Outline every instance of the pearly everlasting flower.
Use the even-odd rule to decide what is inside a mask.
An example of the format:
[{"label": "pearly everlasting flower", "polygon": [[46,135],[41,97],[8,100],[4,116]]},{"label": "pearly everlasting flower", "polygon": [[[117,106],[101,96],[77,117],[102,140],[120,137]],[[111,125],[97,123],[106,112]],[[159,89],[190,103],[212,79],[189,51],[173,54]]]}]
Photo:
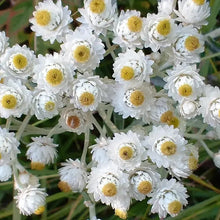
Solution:
[{"label": "pearly everlasting flower", "polygon": [[217,87],[213,87],[209,85],[206,85],[204,89],[204,96],[199,99],[200,105],[200,111],[203,117],[204,122],[212,126],[213,127],[218,128],[218,127],[220,124],[220,89]]},{"label": "pearly everlasting flower", "polygon": [[39,180],[38,177],[35,176],[31,174],[26,171],[22,171],[24,172],[20,172],[17,178],[18,178],[18,179],[19,184],[15,181],[15,184],[17,184],[15,187],[19,190],[19,185],[20,184],[25,187],[26,187],[30,186],[28,185],[35,186],[39,184]]},{"label": "pearly everlasting flower", "polygon": [[186,193],[186,189],[182,184],[178,182],[177,183],[175,179],[166,180],[168,179],[163,179],[159,185],[156,191],[153,192],[151,196],[152,198],[147,203],[152,205],[151,213],[158,213],[160,218],[165,218],[168,214],[172,216],[173,217],[177,216],[182,209],[184,205],[188,203],[186,199],[188,196]]},{"label": "pearly everlasting flower", "polygon": [[7,181],[11,178],[12,174],[12,169],[10,164],[6,162],[1,159],[0,160],[0,182]]},{"label": "pearly everlasting flower", "polygon": [[34,141],[26,146],[29,147],[26,153],[27,159],[30,159],[31,161],[31,168],[34,169],[38,170],[42,170],[45,166],[47,164],[53,163],[55,159],[57,156],[57,152],[56,147],[58,147],[58,145],[53,143],[53,142],[52,138],[46,137],[40,137],[42,136],[33,138],[31,139]]},{"label": "pearly everlasting flower", "polygon": [[167,82],[164,88],[168,90],[168,96],[172,97],[175,100],[180,102],[184,100],[184,99],[189,100],[194,100],[198,98],[200,96],[202,92],[201,88],[204,86],[203,77],[199,75],[198,70],[197,70],[195,65],[192,66],[188,65],[180,65],[173,68],[175,69],[172,70],[167,70],[168,76],[163,79]]},{"label": "pearly everlasting flower", "polygon": [[109,146],[107,149],[108,155],[111,160],[122,170],[124,170],[128,171],[140,166],[141,162],[147,159],[147,154],[145,149],[140,140],[140,137],[135,133],[130,130],[126,133],[115,133],[113,139],[109,141]]},{"label": "pearly everlasting flower", "polygon": [[61,163],[62,167],[62,168],[59,169],[60,179],[61,180],[58,185],[61,190],[64,191],[69,191],[70,188],[73,192],[82,192],[86,185],[87,181],[87,174],[86,169],[82,163],[77,159],[77,160],[68,159],[65,163]]},{"label": "pearly everlasting flower", "polygon": [[174,10],[177,16],[178,16],[177,20],[184,23],[189,24],[191,24],[197,27],[199,27],[202,25],[206,25],[209,23],[205,20],[209,17],[210,13],[210,11],[209,2],[205,0],[178,0],[178,10]]},{"label": "pearly everlasting flower", "polygon": [[181,103],[179,105],[179,109],[181,116],[182,116],[187,119],[191,119],[195,117],[199,114],[199,102],[194,100],[195,101],[191,100],[183,99]]},{"label": "pearly everlasting flower", "polygon": [[47,91],[41,90],[35,90],[33,94],[33,98],[31,104],[31,113],[35,115],[39,120],[48,119],[52,118],[53,117],[59,113],[58,111],[62,106],[61,97],[60,97],[57,95]]},{"label": "pearly everlasting flower", "polygon": [[173,12],[174,7],[175,9],[176,0],[161,0],[159,1],[158,2],[158,13],[161,14],[171,15]]},{"label": "pearly everlasting flower", "polygon": [[87,26],[93,30],[98,36],[101,32],[104,35],[106,35],[107,30],[112,30],[113,23],[117,16],[116,12],[117,10],[117,6],[115,2],[111,0],[84,0],[84,8],[78,9],[81,15],[77,20],[82,23],[82,24]]},{"label": "pearly everlasting flower", "polygon": [[27,188],[21,189],[15,197],[18,209],[19,209],[21,214],[28,216],[29,215],[36,214],[40,214],[44,211],[45,199],[45,198],[47,195],[44,188],[39,188],[38,189],[39,185],[31,186],[30,184]]},{"label": "pearly everlasting flower", "polygon": [[170,46],[172,42],[173,42],[176,35],[176,30],[177,28],[175,24],[174,25],[174,21],[169,15],[163,14],[148,14],[146,19],[145,17],[144,22],[144,27],[142,32],[141,33],[141,37],[144,42],[145,47],[150,47],[154,52],[158,51],[161,47],[165,47]]},{"label": "pearly everlasting flower", "polygon": [[134,48],[132,49],[139,48],[143,48],[143,41],[142,41],[140,36],[141,32],[143,29],[143,21],[140,15],[140,12],[135,10],[128,10],[125,12],[122,10],[118,18],[118,19],[115,20],[114,25],[114,29],[113,29],[115,37],[113,39],[113,43],[120,45],[120,47],[124,49],[127,48]]},{"label": "pearly everlasting flower", "polygon": [[0,56],[4,54],[5,51],[9,44],[8,42],[9,38],[6,36],[4,31],[1,31],[0,34]]},{"label": "pearly everlasting flower", "polygon": [[152,64],[155,63],[140,50],[137,52],[133,51],[135,50],[128,49],[125,53],[120,53],[116,59],[113,65],[113,69],[114,71],[113,76],[117,82],[127,84],[132,84],[136,82],[140,82],[141,83],[144,81],[150,82],[150,75],[153,73]]},{"label": "pearly everlasting flower", "polygon": [[21,46],[17,44],[10,48],[7,48],[4,54],[1,58],[2,67],[5,72],[11,77],[15,79],[26,80],[28,77],[33,75],[33,68],[36,62],[36,58],[33,51],[29,49],[26,45]]},{"label": "pearly everlasting flower", "polygon": [[48,54],[44,55],[46,56],[39,55],[38,59],[38,63],[34,68],[34,72],[33,81],[38,84],[37,85],[38,89],[43,89],[47,91],[52,92],[56,94],[58,93],[62,93],[68,90],[70,85],[70,82],[73,81],[73,76],[75,75],[74,70],[74,66],[69,63],[63,56],[57,53],[52,54],[54,55]]},{"label": "pearly everlasting flower", "polygon": [[77,69],[77,70],[81,72],[94,70],[95,68],[99,66],[100,61],[104,58],[105,49],[104,51],[104,45],[101,40],[97,36],[93,34],[91,29],[81,27],[77,27],[74,31],[66,35],[66,38],[64,42],[61,46],[63,55],[67,61],[72,63]]},{"label": "pearly everlasting flower", "polygon": [[51,0],[44,0],[43,2],[39,2],[37,6],[35,7],[35,11],[33,12],[33,16],[34,17],[29,20],[31,24],[32,24],[31,29],[35,32],[36,36],[41,36],[44,41],[50,40],[50,43],[54,43],[55,40],[59,41],[57,42],[62,42],[65,35],[65,34],[69,32],[69,28],[68,25],[72,22],[71,13],[67,6],[63,7],[62,8],[62,4],[61,0],[57,0],[56,4]]},{"label": "pearly everlasting flower", "polygon": [[31,92],[23,85],[21,84],[20,80],[14,81],[10,79],[9,79],[6,84],[0,84],[0,117],[5,118],[7,118],[11,116],[17,117],[21,117],[22,114],[26,114],[29,110],[29,108],[32,96]]}]

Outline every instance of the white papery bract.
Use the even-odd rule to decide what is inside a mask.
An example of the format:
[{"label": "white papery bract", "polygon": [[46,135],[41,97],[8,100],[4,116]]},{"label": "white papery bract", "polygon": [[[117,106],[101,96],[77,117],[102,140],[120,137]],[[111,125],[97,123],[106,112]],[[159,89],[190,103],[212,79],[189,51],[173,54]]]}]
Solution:
[{"label": "white papery bract", "polygon": [[0,34],[0,56],[4,53],[9,44],[8,42],[9,38],[7,37],[6,36],[4,31],[1,31]]},{"label": "white papery bract", "polygon": [[212,126],[213,127],[218,128],[218,127],[220,124],[220,89],[217,87],[213,87],[209,85],[206,85],[204,88],[204,96],[199,99],[200,107],[201,105],[200,110],[199,110],[203,117],[204,122]]},{"label": "white papery bract", "polygon": [[143,48],[143,42],[141,39],[140,34],[143,29],[143,22],[139,11],[133,10],[127,10],[125,13],[122,9],[119,16],[115,21],[114,24],[114,30],[113,28],[114,34],[113,43],[120,45],[121,49],[131,48],[135,49],[136,48]]},{"label": "white papery bract", "polygon": [[175,100],[180,102],[184,100],[185,99],[190,100],[194,100],[198,98],[201,94],[202,93],[202,89],[200,89],[204,86],[203,77],[199,75],[197,68],[196,70],[196,65],[191,65],[193,66],[187,65],[178,65],[172,70],[167,70],[168,76],[163,79],[167,82],[164,87],[164,88],[168,90],[168,96],[172,97]]},{"label": "white papery bract", "polygon": [[71,11],[70,10],[69,11],[67,6],[63,7],[62,8],[62,4],[61,0],[58,0],[56,4],[51,0],[44,0],[43,2],[39,2],[34,11],[33,14],[34,17],[29,20],[31,24],[32,24],[31,29],[35,32],[36,36],[41,36],[41,38],[45,41],[49,40],[51,44],[52,42],[53,44],[56,39],[58,42],[62,42],[64,38],[65,34],[67,34],[70,30],[68,26],[72,21],[71,15]]},{"label": "white papery bract", "polygon": [[17,178],[19,184],[15,181],[15,185],[16,183],[15,188],[17,188],[19,191],[19,185],[20,184],[25,187],[26,187],[30,186],[28,185],[35,186],[39,184],[39,180],[38,177],[35,176],[30,173],[26,172],[28,171],[24,171],[19,173]]},{"label": "white papery bract", "polygon": [[9,79],[6,84],[0,84],[0,117],[5,118],[7,118],[11,116],[18,117],[19,117],[23,114],[27,114],[29,110],[31,100],[32,96],[31,92],[23,85],[21,84],[20,80],[16,80],[16,82],[10,79]]},{"label": "white papery bract", "polygon": [[63,182],[67,183],[73,192],[82,192],[86,185],[87,181],[87,174],[86,170],[84,166],[78,159],[76,160],[69,159],[65,161],[67,162],[61,163],[62,167],[62,168],[59,169],[60,179]]},{"label": "white papery bract", "polygon": [[140,50],[137,52],[133,51],[135,50],[128,49],[125,53],[120,53],[116,59],[113,65],[113,69],[114,71],[113,76],[118,83],[131,84],[139,82],[140,84],[144,81],[150,82],[150,75],[153,73],[152,64],[155,63]]},{"label": "white papery bract", "polygon": [[199,114],[199,102],[194,100],[195,101],[191,100],[183,99],[181,103],[179,105],[179,111],[181,115],[182,116],[186,119],[191,119],[195,117]]},{"label": "white papery bract", "polygon": [[45,203],[45,198],[47,195],[44,188],[37,188],[40,186],[38,185],[33,186],[29,185],[28,187],[20,190],[15,198],[17,205],[17,206],[22,214],[27,216],[30,215],[34,214],[39,208],[44,207]]},{"label": "white papery bract", "polygon": [[160,0],[162,1],[158,1],[158,13],[161,14],[171,15],[175,6],[176,1],[174,0]]},{"label": "white papery bract", "polygon": [[60,94],[66,92],[69,88],[71,81],[73,81],[73,76],[75,75],[74,71],[75,67],[68,62],[65,57],[64,58],[61,54],[55,53],[53,55],[49,54],[44,55],[46,56],[39,55],[38,58],[38,63],[34,68],[34,72],[33,81],[37,84],[37,88],[46,90],[47,91],[55,93],[55,94],[60,93]]},{"label": "white papery bract", "polygon": [[199,0],[178,0],[178,10],[174,10],[177,16],[178,16],[177,20],[187,24],[191,24],[195,26],[195,27],[199,27],[202,25],[206,25],[209,23],[205,20],[209,17],[210,13],[210,11],[209,2],[205,0],[197,1]]},{"label": "white papery bract", "polygon": [[84,27],[80,26],[73,31],[75,32],[71,32],[65,36],[65,40],[63,44],[61,46],[65,59],[73,64],[77,69],[77,70],[81,72],[94,70],[95,68],[99,66],[100,60],[104,59],[104,52],[105,54],[104,45],[99,37],[93,34],[91,29]]},{"label": "white papery bract", "polygon": [[149,201],[148,199],[148,204],[151,204],[152,206],[151,212],[154,213],[158,213],[160,218],[165,218],[167,215],[167,213],[171,215],[172,217],[177,216],[182,209],[184,205],[188,203],[186,199],[188,196],[186,193],[187,191],[185,187],[174,179],[166,180],[168,179],[163,179],[156,190],[152,193],[151,197],[152,197]]},{"label": "white papery bract", "polygon": [[113,23],[114,21],[117,17],[117,4],[111,0],[98,0],[100,1],[94,0],[84,0],[84,8],[78,9],[78,10],[82,16],[77,19],[78,21],[92,29],[98,36],[101,32],[101,34],[106,35],[106,31],[108,30],[112,30],[113,28]]},{"label": "white papery bract", "polygon": [[143,31],[141,33],[141,37],[144,42],[145,42],[144,45],[146,48],[149,47],[155,52],[159,50],[160,48],[170,46],[172,42],[173,42],[176,35],[176,31],[177,27],[174,23],[174,21],[169,15],[165,14],[148,14],[144,21],[143,25],[144,25]]},{"label": "white papery bract", "polygon": [[33,68],[36,62],[36,58],[34,52],[31,50],[25,45],[21,46],[17,44],[16,43],[13,47],[9,48],[7,48],[4,54],[1,58],[1,61],[2,67],[7,74],[11,77],[15,79],[26,80],[28,77],[33,75]]},{"label": "white papery bract", "polygon": [[0,160],[0,182],[6,181],[10,179],[12,175],[12,169],[10,164],[1,159]]}]

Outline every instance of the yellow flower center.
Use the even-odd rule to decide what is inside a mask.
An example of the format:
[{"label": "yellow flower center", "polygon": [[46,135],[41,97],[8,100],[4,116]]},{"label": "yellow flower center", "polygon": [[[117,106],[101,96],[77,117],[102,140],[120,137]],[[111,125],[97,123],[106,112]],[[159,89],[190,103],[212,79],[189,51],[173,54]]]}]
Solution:
[{"label": "yellow flower center", "polygon": [[134,74],[134,72],[133,68],[132,68],[128,66],[124,66],[121,70],[121,78],[127,81],[127,80],[131,80],[133,78]]},{"label": "yellow flower center", "polygon": [[38,162],[31,162],[31,169],[34,170],[43,170],[45,166],[45,164]]},{"label": "yellow flower center", "polygon": [[142,19],[140,17],[136,16],[133,16],[129,18],[127,24],[130,31],[135,32],[140,32],[142,28]]},{"label": "yellow flower center", "polygon": [[60,181],[58,184],[59,189],[64,192],[70,192],[71,190],[71,189],[67,182],[63,181]]},{"label": "yellow flower center", "polygon": [[218,116],[220,119],[220,108],[218,112]]},{"label": "yellow flower center", "polygon": [[135,106],[139,106],[143,104],[144,100],[144,96],[143,92],[139,91],[135,91],[131,93],[130,98],[130,102]]},{"label": "yellow flower center", "polygon": [[188,36],[185,41],[185,48],[189,51],[191,52],[197,49],[197,47],[198,49],[200,45],[199,40],[197,37],[193,36]]},{"label": "yellow flower center", "polygon": [[195,4],[199,6],[204,4],[205,2],[205,0],[192,0]]},{"label": "yellow flower center", "polygon": [[43,26],[45,26],[49,24],[51,20],[51,17],[50,12],[49,12],[46,10],[38,10],[40,11],[36,11],[35,16],[34,16],[38,25]]},{"label": "yellow flower center", "polygon": [[177,214],[181,211],[182,207],[182,204],[178,201],[176,200],[174,201],[170,203],[169,202],[168,208],[168,212],[171,214]]},{"label": "yellow flower center", "polygon": [[171,121],[171,120],[173,117],[173,112],[169,110],[169,111],[164,112],[161,116],[160,119],[160,120],[162,123],[166,123],[170,121]]},{"label": "yellow flower center", "polygon": [[5,95],[2,97],[1,104],[4,108],[9,109],[13,109],[15,108],[17,104],[17,100],[15,96],[13,95],[8,94],[10,95]]},{"label": "yellow flower center", "polygon": [[127,219],[127,212],[119,209],[115,209],[115,215],[122,219]]},{"label": "yellow flower center", "polygon": [[85,92],[81,94],[79,98],[79,103],[80,101],[81,105],[88,106],[94,103],[95,98],[93,94],[88,92]]},{"label": "yellow flower center", "polygon": [[167,19],[160,21],[157,26],[156,28],[158,33],[161,35],[166,36],[170,33],[171,29],[170,21]]},{"label": "yellow flower center", "polygon": [[152,191],[152,186],[151,182],[147,181],[142,181],[138,186],[138,188],[137,188],[139,192],[145,195],[146,195]]},{"label": "yellow flower center", "polygon": [[38,215],[42,214],[45,210],[45,206],[39,206],[41,207],[37,207],[39,208],[35,210],[34,213],[34,214]]},{"label": "yellow flower center", "polygon": [[76,116],[70,116],[68,117],[66,122],[69,127],[75,129],[80,126],[80,119]]},{"label": "yellow flower center", "polygon": [[192,93],[192,87],[190,85],[186,84],[185,84],[181,86],[180,86],[178,90],[179,94],[182,96],[187,97],[191,95]]},{"label": "yellow flower center", "polygon": [[2,154],[0,152],[0,159],[2,159]]},{"label": "yellow flower center", "polygon": [[193,171],[197,169],[198,167],[198,161],[194,156],[190,156],[188,161],[188,165],[189,169]]},{"label": "yellow flower center", "polygon": [[5,83],[4,82],[4,78],[1,78],[0,81],[1,84]]},{"label": "yellow flower center", "polygon": [[102,193],[106,196],[111,197],[115,195],[116,195],[117,191],[116,185],[112,183],[107,183],[107,184],[103,186],[102,191]]},{"label": "yellow flower center", "polygon": [[172,117],[170,121],[167,122],[167,123],[170,127],[172,124],[174,128],[177,128],[179,125],[179,119],[176,117]]},{"label": "yellow flower center", "polygon": [[124,160],[128,160],[132,158],[133,156],[133,149],[132,148],[128,146],[123,146],[125,147],[121,147],[119,151],[120,158]]},{"label": "yellow flower center", "polygon": [[98,14],[102,13],[105,9],[105,4],[104,0],[92,0],[90,3],[90,10],[94,13]]},{"label": "yellow flower center", "polygon": [[87,46],[83,45],[79,45],[81,46],[77,46],[73,53],[73,56],[76,61],[80,63],[83,63],[88,61],[90,57],[90,50]]},{"label": "yellow flower center", "polygon": [[53,68],[55,69],[51,69],[47,72],[46,77],[46,81],[52,86],[56,86],[60,84],[61,84],[61,83],[63,80],[63,75],[62,71],[58,70],[60,69]]},{"label": "yellow flower center", "polygon": [[168,141],[162,144],[160,150],[161,148],[161,152],[165,155],[168,156],[172,155],[176,153],[176,144],[171,141]]},{"label": "yellow flower center", "polygon": [[21,70],[19,69],[24,69],[27,65],[28,64],[27,59],[24,55],[20,54],[18,54],[13,57],[13,61],[12,61],[14,66],[16,67],[14,68]]},{"label": "yellow flower center", "polygon": [[45,103],[45,107],[44,107],[46,111],[53,111],[55,107],[55,103],[51,101],[47,101],[49,102]]}]

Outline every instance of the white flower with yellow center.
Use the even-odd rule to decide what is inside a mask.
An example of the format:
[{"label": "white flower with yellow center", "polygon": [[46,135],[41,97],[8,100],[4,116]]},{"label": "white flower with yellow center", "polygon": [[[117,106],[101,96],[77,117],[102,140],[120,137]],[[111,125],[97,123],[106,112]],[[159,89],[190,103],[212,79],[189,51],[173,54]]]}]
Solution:
[{"label": "white flower with yellow center", "polygon": [[130,116],[135,118],[140,119],[145,116],[147,121],[147,116],[149,113],[153,104],[154,98],[153,98],[155,91],[154,87],[152,87],[149,83],[145,82],[140,85],[138,85],[126,86],[122,84],[116,83],[113,86],[111,98],[112,98],[112,104],[114,108],[114,111],[120,114],[124,118],[126,118]]},{"label": "white flower with yellow center", "polygon": [[84,8],[78,9],[78,10],[82,16],[80,18],[76,19],[83,24],[88,26],[95,31],[95,32],[98,36],[101,32],[105,36],[107,30],[112,30],[113,23],[117,16],[116,12],[117,10],[117,4],[111,0],[84,0]]},{"label": "white flower with yellow center", "polygon": [[10,79],[9,79],[6,84],[0,84],[0,117],[5,118],[7,118],[11,116],[18,117],[19,117],[23,114],[27,114],[29,110],[30,104],[32,98],[32,94],[31,93],[26,87],[22,85],[20,81],[18,79],[16,82]]},{"label": "white flower with yellow center", "polygon": [[73,64],[77,69],[77,70],[82,72],[87,71],[93,70],[97,67],[98,67],[100,62],[104,57],[105,50],[104,49],[104,45],[101,40],[97,36],[92,33],[91,29],[83,27],[79,27],[69,34],[66,35],[66,38],[64,42],[61,46],[65,59]]},{"label": "white flower with yellow center", "polygon": [[202,25],[206,25],[209,23],[205,20],[209,17],[210,13],[210,11],[209,2],[205,0],[178,0],[178,10],[174,10],[177,16],[178,16],[177,20],[186,24],[191,24],[197,27],[199,27]]},{"label": "white flower with yellow center", "polygon": [[44,205],[45,207],[47,193],[45,193],[45,189],[43,188],[39,188],[39,185],[32,186],[30,184],[27,188],[21,189],[15,197],[18,209],[19,209],[21,214],[28,216],[34,214],[38,215],[42,214],[45,209]]},{"label": "white flower with yellow center", "polygon": [[191,100],[183,99],[181,103],[179,105],[179,111],[181,115],[182,116],[186,119],[191,119],[195,117],[199,114],[199,102],[194,100],[195,101]]},{"label": "white flower with yellow center", "polygon": [[146,146],[147,150],[147,152],[150,158],[159,168],[163,166],[164,168],[168,168],[178,163],[185,154],[186,156],[186,149],[185,144],[186,146],[187,142],[180,134],[180,133],[179,129],[175,129],[171,126],[166,125],[162,126],[153,126],[153,129],[145,139],[143,142],[144,146]]},{"label": "white flower with yellow center", "polygon": [[31,29],[35,32],[36,36],[41,36],[44,41],[50,40],[50,43],[54,43],[55,40],[59,41],[57,42],[62,42],[65,35],[65,34],[69,32],[69,28],[68,25],[72,22],[71,13],[67,6],[63,7],[62,8],[62,4],[61,0],[58,0],[56,4],[51,0],[44,0],[43,2],[39,2],[37,6],[35,7],[35,11],[33,12],[33,16],[34,17],[29,20],[31,24],[32,24]]},{"label": "white flower with yellow center", "polygon": [[185,187],[174,179],[166,180],[168,179],[163,179],[160,183],[156,191],[153,192],[151,196],[152,198],[147,203],[152,205],[151,212],[153,213],[157,213],[159,214],[159,218],[166,218],[167,214],[171,215],[173,217],[177,216],[183,208],[188,203],[186,199],[188,196],[186,193],[187,191]]},{"label": "white flower with yellow center", "polygon": [[33,94],[33,98],[31,104],[31,112],[36,116],[38,120],[49,119],[53,117],[59,113],[58,111],[62,106],[61,98],[59,96],[52,93],[44,90],[39,90],[41,91],[36,90]]},{"label": "white flower with yellow center", "polygon": [[128,208],[130,204],[130,198],[128,192],[128,188],[129,184],[128,179],[128,174],[125,173],[118,169],[118,168],[115,164],[111,163],[110,163],[105,166],[95,167],[93,167],[90,174],[88,178],[88,182],[87,186],[88,192],[89,193],[93,194],[93,196],[96,202],[100,200],[101,200],[101,202],[107,205],[111,205],[113,209],[117,209],[120,203],[123,204],[124,207]]},{"label": "white flower with yellow center", "polygon": [[175,24],[174,25],[174,21],[169,15],[163,14],[148,14],[146,19],[145,17],[144,22],[144,27],[142,32],[141,33],[141,37],[145,44],[144,44],[146,48],[149,47],[155,52],[159,50],[160,48],[170,46],[172,42],[173,42],[176,35],[176,30],[177,28]]},{"label": "white flower with yellow center", "polygon": [[132,49],[139,48],[143,48],[143,42],[141,39],[140,34],[143,29],[143,19],[142,19],[139,11],[133,10],[130,11],[128,10],[125,12],[122,10],[119,17],[115,20],[114,25],[114,29],[113,29],[115,37],[113,39],[113,43],[118,44],[121,48],[125,49],[126,48],[134,48]]},{"label": "white flower with yellow center", "polygon": [[140,140],[140,136],[130,130],[126,133],[115,133],[113,139],[109,141],[109,145],[107,149],[108,155],[111,160],[122,170],[124,170],[128,171],[140,166],[141,162],[147,159],[147,153]]},{"label": "white flower with yellow center", "polygon": [[7,38],[4,31],[1,31],[0,34],[0,56],[4,53],[6,49],[9,45],[8,40],[9,40],[8,36]]},{"label": "white flower with yellow center", "polygon": [[29,49],[26,45],[23,45],[22,47],[17,44],[10,48],[7,48],[4,54],[1,58],[2,66],[3,70],[7,72],[10,76],[16,79],[19,79],[24,80],[33,75],[33,68],[36,62],[36,58],[33,51]]},{"label": "white flower with yellow center", "polygon": [[44,89],[47,91],[55,93],[62,93],[68,90],[70,85],[70,82],[73,81],[73,77],[75,74],[74,70],[74,66],[69,63],[63,56],[57,53],[52,54],[54,55],[48,54],[44,55],[46,56],[39,55],[38,59],[38,63],[34,68],[34,73],[33,80],[36,84],[37,82],[37,87],[40,89]]},{"label": "white flower with yellow center", "polygon": [[188,66],[184,65],[175,66],[173,70],[167,70],[168,76],[163,79],[167,82],[164,87],[164,88],[168,90],[168,96],[172,97],[175,100],[179,102],[183,101],[185,99],[190,100],[194,100],[198,98],[201,94],[202,93],[202,89],[200,89],[204,86],[203,77],[199,75],[197,68],[196,70],[196,65]]},{"label": "white flower with yellow center", "polygon": [[199,99],[200,105],[200,113],[202,114],[204,122],[212,126],[213,127],[218,128],[220,125],[220,89],[217,87],[213,87],[209,85],[206,85],[204,89],[204,96]]},{"label": "white flower with yellow center", "polygon": [[53,143],[53,142],[52,138],[44,137],[40,137],[42,136],[33,138],[31,139],[34,141],[26,146],[29,147],[26,153],[27,159],[30,159],[31,161],[31,169],[40,170],[44,169],[45,165],[48,164],[53,163],[55,159],[57,156],[57,152],[56,147],[58,147],[58,145]]},{"label": "white flower with yellow center", "polygon": [[140,82],[141,83],[144,81],[150,82],[150,76],[153,72],[152,65],[154,62],[146,56],[145,55],[141,50],[137,52],[133,51],[135,50],[128,49],[125,53],[120,53],[116,59],[113,65],[113,69],[114,71],[113,76],[118,83],[132,84],[136,82]]},{"label": "white flower with yellow center", "polygon": [[59,123],[63,129],[67,130],[65,131],[74,132],[78,134],[78,135],[84,132],[88,129],[93,129],[92,121],[91,116],[92,116],[90,112],[85,112],[81,111],[83,110],[77,109],[73,106],[68,106],[64,108],[63,108],[60,115]]},{"label": "white flower with yellow center", "polygon": [[204,40],[203,35],[199,34],[198,30],[189,25],[184,27],[180,26],[178,27],[177,36],[176,36],[174,41],[171,46],[171,51],[167,50],[167,52],[174,61],[175,63],[179,63],[183,62],[188,63],[195,63],[200,62],[200,55],[204,50]]},{"label": "white flower with yellow center", "polygon": [[77,159],[78,160],[67,159],[66,162],[62,163],[61,162],[62,168],[59,169],[60,179],[60,181],[58,185],[61,190],[64,191],[68,191],[68,189],[70,189],[74,192],[82,192],[86,185],[87,181],[87,174],[86,169],[81,162]]}]

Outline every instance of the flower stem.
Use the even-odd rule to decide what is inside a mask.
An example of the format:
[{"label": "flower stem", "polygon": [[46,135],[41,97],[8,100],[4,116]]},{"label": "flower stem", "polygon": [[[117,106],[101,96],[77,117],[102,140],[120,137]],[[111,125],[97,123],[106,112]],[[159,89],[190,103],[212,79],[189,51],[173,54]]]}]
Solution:
[{"label": "flower stem", "polygon": [[19,141],[28,123],[32,116],[29,114],[27,114],[21,125],[18,130],[16,134],[17,141],[18,139]]},{"label": "flower stem", "polygon": [[202,61],[212,58],[219,56],[220,56],[220,52],[219,52],[217,53],[216,53],[206,56],[202,58],[201,57],[201,61]]},{"label": "flower stem", "polygon": [[210,32],[205,35],[206,39],[209,37],[214,38],[216,38],[220,36],[220,28],[218,28]]},{"label": "flower stem", "polygon": [[114,61],[116,57],[116,56],[114,52],[115,47],[112,47],[115,45],[111,46],[111,45],[108,37],[105,37],[105,39],[106,45],[108,49],[107,51],[109,51],[113,59]]},{"label": "flower stem", "polygon": [[83,165],[86,165],[86,156],[89,144],[89,142],[90,130],[88,129],[87,128],[85,134],[84,143],[83,152],[81,157],[81,161]]},{"label": "flower stem", "polygon": [[97,121],[95,117],[92,115],[92,122],[95,126],[99,132],[101,136],[101,137],[105,137],[105,135],[104,131]]},{"label": "flower stem", "polygon": [[211,151],[203,140],[198,140],[198,141],[203,147],[209,155],[212,159],[214,157],[214,153]]}]

